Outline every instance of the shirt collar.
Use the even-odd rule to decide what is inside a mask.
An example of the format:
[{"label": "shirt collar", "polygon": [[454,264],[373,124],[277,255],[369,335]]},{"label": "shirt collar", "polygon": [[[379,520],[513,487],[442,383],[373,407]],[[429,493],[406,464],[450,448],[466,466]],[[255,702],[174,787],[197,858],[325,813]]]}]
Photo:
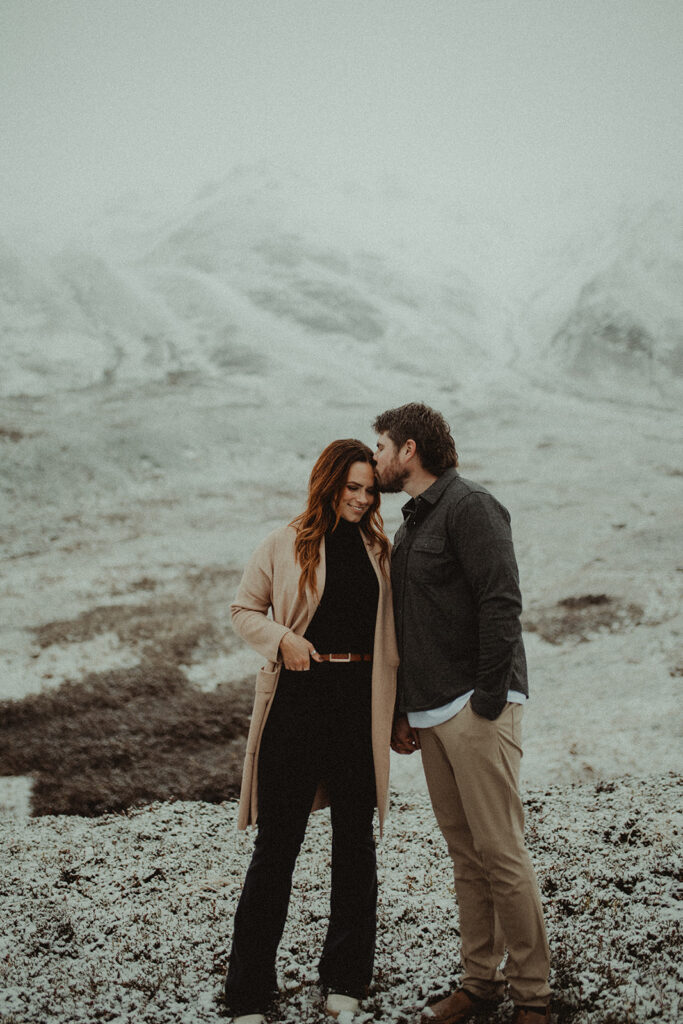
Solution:
[{"label": "shirt collar", "polygon": [[458,474],[455,467],[449,467],[432,485],[415,498],[411,498],[401,509],[405,521],[410,525],[416,525],[428,513],[428,507],[436,504],[449,484]]}]

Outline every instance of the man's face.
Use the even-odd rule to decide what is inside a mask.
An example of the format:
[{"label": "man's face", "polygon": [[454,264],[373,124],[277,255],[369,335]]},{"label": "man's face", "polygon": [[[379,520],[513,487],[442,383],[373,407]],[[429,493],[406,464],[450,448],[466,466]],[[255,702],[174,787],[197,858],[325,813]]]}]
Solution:
[{"label": "man's face", "polygon": [[399,454],[395,444],[386,432],[378,436],[374,458],[378,482],[380,491],[384,493],[398,493],[404,489],[404,485],[409,475],[409,471],[402,466]]}]

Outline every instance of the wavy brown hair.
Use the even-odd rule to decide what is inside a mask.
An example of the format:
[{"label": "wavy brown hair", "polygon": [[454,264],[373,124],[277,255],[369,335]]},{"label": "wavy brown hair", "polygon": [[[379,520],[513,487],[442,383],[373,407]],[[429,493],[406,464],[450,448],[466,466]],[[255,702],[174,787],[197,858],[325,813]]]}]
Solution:
[{"label": "wavy brown hair", "polygon": [[[315,573],[320,559],[320,547],[323,536],[330,528],[335,529],[339,523],[340,515],[337,505],[347,481],[350,468],[354,463],[362,462],[370,465],[374,472],[373,453],[369,447],[357,439],[342,439],[334,441],[327,446],[316,461],[309,478],[308,499],[305,510],[290,523],[297,531],[295,546],[296,559],[301,567],[301,574],[299,582],[299,594],[303,599],[307,586],[314,590]],[[363,516],[359,524],[364,533],[380,547],[380,565],[384,573],[388,573],[389,545],[379,510],[380,504],[380,494],[376,487],[373,503]]]}]

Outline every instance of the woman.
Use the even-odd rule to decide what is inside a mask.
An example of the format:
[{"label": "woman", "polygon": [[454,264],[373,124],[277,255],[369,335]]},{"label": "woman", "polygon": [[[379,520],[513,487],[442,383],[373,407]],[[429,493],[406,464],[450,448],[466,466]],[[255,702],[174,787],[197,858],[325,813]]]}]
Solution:
[{"label": "woman", "polygon": [[259,672],[243,776],[238,826],[258,825],[253,855],[235,916],[231,957],[225,984],[226,1003],[239,1024],[259,1024],[276,989],[275,956],[285,923],[293,871],[311,810],[330,804],[332,828],[332,876],[329,925],[319,965],[320,980],[328,993],[326,1011],[335,1018],[343,1010],[356,1010],[371,980],[374,956],[377,882],[373,828],[374,806],[378,808],[381,829],[387,805],[390,746],[397,661],[389,580],[389,542],[384,534],[371,450],[359,440],[335,440],[323,451],[312,470],[306,509],[293,522],[269,535],[250,559],[231,610],[236,631],[268,661]]}]

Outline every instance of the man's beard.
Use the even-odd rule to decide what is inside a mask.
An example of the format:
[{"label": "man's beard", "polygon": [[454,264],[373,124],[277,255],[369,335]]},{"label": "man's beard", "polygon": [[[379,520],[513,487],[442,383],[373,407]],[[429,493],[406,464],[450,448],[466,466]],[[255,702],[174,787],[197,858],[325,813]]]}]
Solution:
[{"label": "man's beard", "polygon": [[402,471],[391,465],[386,472],[385,476],[379,479],[378,484],[380,493],[398,493],[403,491],[405,482],[408,478],[409,474],[406,470]]}]

